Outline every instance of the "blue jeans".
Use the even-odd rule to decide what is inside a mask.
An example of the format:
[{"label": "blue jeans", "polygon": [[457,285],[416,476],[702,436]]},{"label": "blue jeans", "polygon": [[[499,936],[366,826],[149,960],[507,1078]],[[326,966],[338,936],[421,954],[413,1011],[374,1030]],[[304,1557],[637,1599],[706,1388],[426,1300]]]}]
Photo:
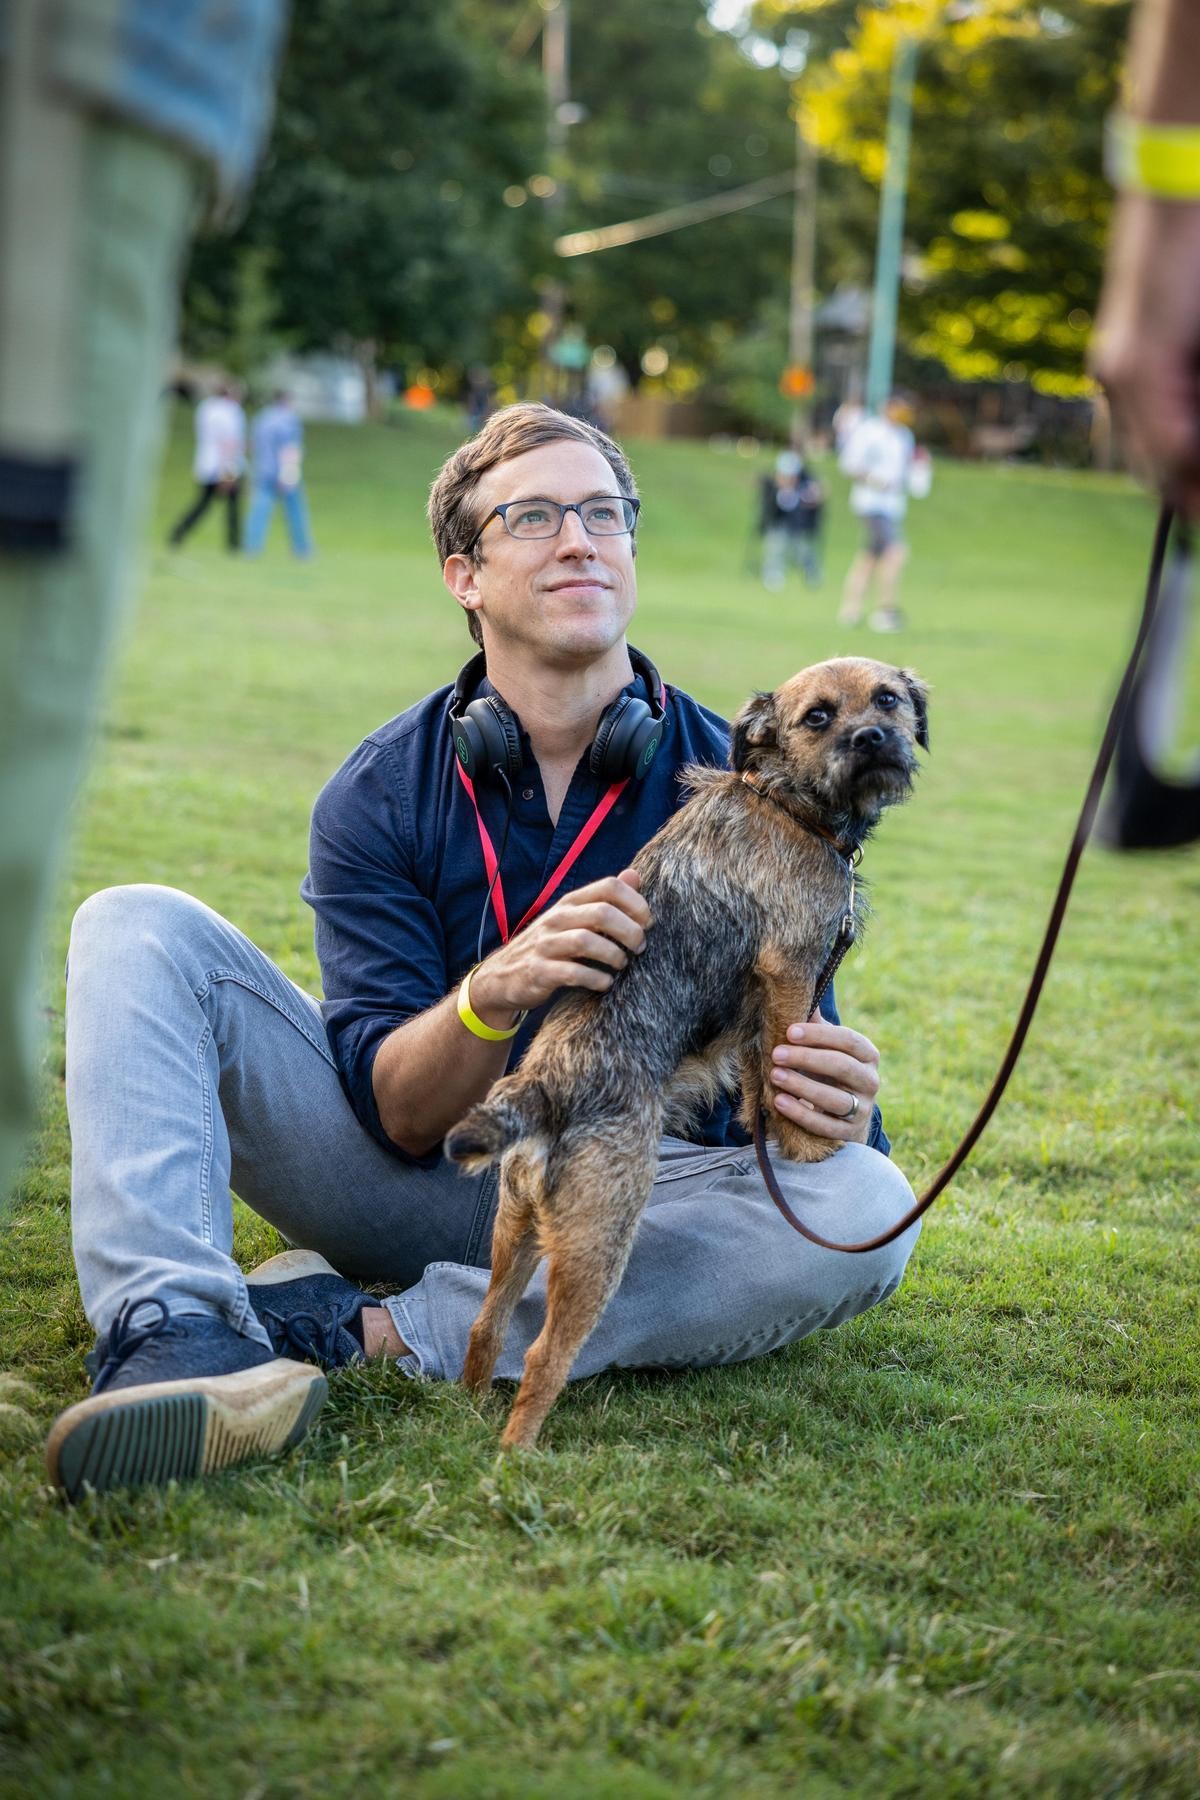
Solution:
[{"label": "blue jeans", "polygon": [[[320,1008],[234,928],[196,900],[169,888],[137,886],[105,890],[88,900],[75,917],[70,946],[67,1000],[67,1098],[73,1145],[73,1240],[85,1309],[96,1331],[106,1330],[123,1300],[151,1294],[181,1313],[218,1315],[247,1337],[265,1343],[232,1252],[232,1189],[295,1245],[317,1250],[348,1277],[396,1288],[383,1304],[411,1353],[400,1361],[407,1373],[452,1379],[461,1374],[469,1329],[486,1294],[497,1176],[467,1177],[445,1163],[427,1171],[394,1158],[358,1124],[344,1093],[325,1038]],[[821,1250],[794,1233],[774,1210],[749,1151],[739,1147],[708,1149],[666,1138],[653,1191],[622,1284],[575,1364],[575,1378],[609,1367],[693,1367],[741,1361],[858,1314],[893,1293],[915,1242],[919,1225],[884,1249],[859,1256]],[[851,1144],[820,1165],[776,1164],[791,1206],[822,1232],[852,1241],[882,1230],[912,1203],[903,1175],[881,1153]],[[544,1313],[544,1267],[518,1308],[496,1374],[516,1379]]]},{"label": "blue jeans", "polygon": [[253,556],[262,552],[276,502],[282,502],[293,555],[306,559],[314,555],[303,483],[293,488],[280,488],[273,484],[256,483],[253,488],[243,547],[245,554]]}]

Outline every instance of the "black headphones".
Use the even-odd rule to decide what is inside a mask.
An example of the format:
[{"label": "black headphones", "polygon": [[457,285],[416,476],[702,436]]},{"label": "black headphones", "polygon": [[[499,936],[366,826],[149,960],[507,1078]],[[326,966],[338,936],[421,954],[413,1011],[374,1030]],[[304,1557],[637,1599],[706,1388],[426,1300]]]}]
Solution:
[{"label": "black headphones", "polygon": [[[651,698],[649,705],[637,695],[622,692],[603,712],[589,754],[589,769],[599,780],[609,783],[626,778],[641,779],[647,773],[660,744],[665,726],[662,683],[650,660],[631,646],[628,653],[635,673],[641,677]],[[451,714],[454,749],[463,771],[472,780],[491,779],[495,770],[508,782],[515,781],[522,768],[520,727],[516,717],[498,694],[469,698],[487,670],[482,651],[463,667],[455,683]]]}]

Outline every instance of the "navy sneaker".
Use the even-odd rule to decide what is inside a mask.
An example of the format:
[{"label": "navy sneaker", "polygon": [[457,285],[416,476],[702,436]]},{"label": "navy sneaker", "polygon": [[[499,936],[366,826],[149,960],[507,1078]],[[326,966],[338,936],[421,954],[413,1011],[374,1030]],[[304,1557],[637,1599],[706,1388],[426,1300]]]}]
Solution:
[{"label": "navy sneaker", "polygon": [[94,1383],[91,1397],[65,1410],[53,1424],[45,1449],[50,1480],[73,1501],[89,1488],[97,1492],[190,1478],[288,1448],[304,1435],[327,1396],[327,1383],[319,1373],[241,1336],[219,1317],[172,1315],[160,1299],[128,1300],[87,1361]]},{"label": "navy sneaker", "polygon": [[271,1258],[245,1276],[251,1304],[279,1356],[299,1356],[333,1370],[365,1359],[362,1339],[352,1329],[364,1307],[378,1305],[377,1301],[340,1275],[318,1252],[292,1249]]}]

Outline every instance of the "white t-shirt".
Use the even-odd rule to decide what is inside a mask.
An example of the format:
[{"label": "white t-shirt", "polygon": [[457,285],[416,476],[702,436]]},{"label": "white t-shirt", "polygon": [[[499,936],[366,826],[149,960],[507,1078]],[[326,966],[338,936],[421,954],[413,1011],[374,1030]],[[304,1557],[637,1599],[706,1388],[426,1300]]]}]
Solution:
[{"label": "white t-shirt", "polygon": [[852,510],[857,516],[880,515],[894,519],[903,518],[907,508],[908,473],[914,452],[914,438],[909,430],[883,417],[867,416],[857,424],[847,439],[840,460],[842,470],[854,479],[850,500]]},{"label": "white t-shirt", "polygon": [[196,482],[205,485],[242,476],[246,466],[246,421],[244,411],[238,402],[226,396],[214,395],[203,400],[198,406],[195,417],[195,451],[193,469]]}]

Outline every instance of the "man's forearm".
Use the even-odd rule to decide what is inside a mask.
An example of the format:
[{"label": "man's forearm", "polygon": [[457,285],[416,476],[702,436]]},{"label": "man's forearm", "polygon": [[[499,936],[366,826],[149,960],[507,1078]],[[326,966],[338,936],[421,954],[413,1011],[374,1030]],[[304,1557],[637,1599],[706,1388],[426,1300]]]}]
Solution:
[{"label": "man's forearm", "polygon": [[[479,964],[470,977],[470,1006],[478,1021],[495,1031],[507,1032],[525,1011],[540,1007],[565,988],[606,989],[630,955],[640,951],[651,916],[633,868],[572,890]],[[416,1156],[428,1152],[506,1070],[513,1039],[496,1042],[478,1037],[458,1017],[457,994],[453,994],[395,1031],[380,1046],[373,1069],[373,1091],[383,1129],[399,1147]]]},{"label": "man's forearm", "polygon": [[[456,991],[425,1013],[396,1029],[381,1045],[375,1059],[372,1078],[375,1101],[383,1128],[396,1145],[415,1156],[434,1148],[471,1106],[484,1098],[494,1082],[505,1072],[513,1041],[491,1042],[475,1037],[458,1016]],[[493,1028],[504,1029],[512,1022],[512,1011],[490,1003],[482,968],[471,984],[472,1009]]]},{"label": "man's forearm", "polygon": [[375,1099],[383,1129],[398,1146],[415,1156],[434,1148],[471,1105],[484,1098],[494,1081],[505,1072],[512,1041],[496,1043],[481,1040],[468,1031],[458,1016],[455,995],[449,996],[428,1012],[398,1028],[381,1045],[375,1059],[372,1078]]},{"label": "man's forearm", "polygon": [[1200,7],[1192,0],[1143,0],[1134,21],[1128,68],[1128,108],[1133,117],[1153,124],[1200,124]]}]

